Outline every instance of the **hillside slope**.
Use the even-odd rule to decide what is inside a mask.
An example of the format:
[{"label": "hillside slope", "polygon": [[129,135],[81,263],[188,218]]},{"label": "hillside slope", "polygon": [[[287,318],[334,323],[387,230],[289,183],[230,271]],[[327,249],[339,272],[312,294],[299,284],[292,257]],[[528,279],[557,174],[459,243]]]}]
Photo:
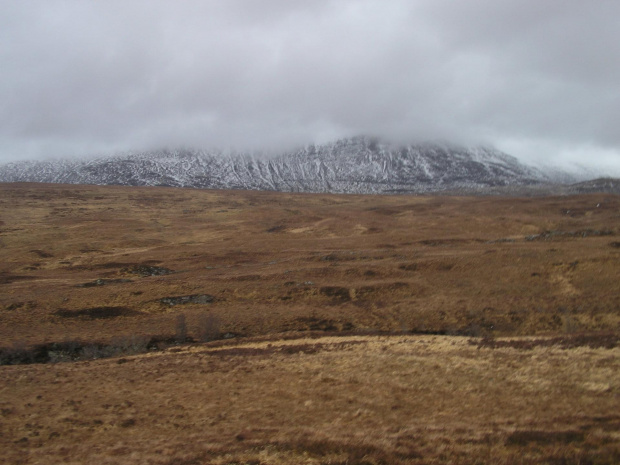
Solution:
[{"label": "hillside slope", "polygon": [[109,185],[158,186],[227,189],[242,189],[296,192],[367,193],[432,192],[450,189],[472,189],[489,187],[530,185],[550,181],[546,175],[534,168],[524,165],[515,158],[494,149],[481,147],[467,148],[449,145],[425,144],[401,146],[383,143],[371,138],[359,137],[341,140],[331,144],[307,146],[296,151],[268,157],[255,154],[210,152],[186,150],[137,153],[102,157],[88,161],[74,160],[40,161],[11,163],[0,167],[0,182],[34,182]]}]

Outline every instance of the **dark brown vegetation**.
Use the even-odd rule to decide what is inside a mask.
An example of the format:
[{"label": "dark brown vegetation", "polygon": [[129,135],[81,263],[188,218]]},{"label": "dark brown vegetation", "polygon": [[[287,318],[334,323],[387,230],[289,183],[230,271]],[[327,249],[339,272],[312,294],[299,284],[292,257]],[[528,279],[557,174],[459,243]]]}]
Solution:
[{"label": "dark brown vegetation", "polygon": [[583,334],[565,335],[553,337],[537,338],[502,339],[502,340],[486,337],[471,342],[477,344],[479,348],[507,348],[507,347],[525,350],[531,350],[537,347],[544,347],[557,346],[566,349],[581,347],[614,349],[620,345],[620,333],[590,333],[588,334]]},{"label": "dark brown vegetation", "polygon": [[301,195],[263,192],[182,190],[178,189],[0,184],[0,362],[0,422],[0,456],[10,463],[246,463],[265,464],[492,463],[609,464],[619,462],[620,419],[609,412],[620,411],[619,341],[620,313],[620,197],[611,195],[536,198]]}]

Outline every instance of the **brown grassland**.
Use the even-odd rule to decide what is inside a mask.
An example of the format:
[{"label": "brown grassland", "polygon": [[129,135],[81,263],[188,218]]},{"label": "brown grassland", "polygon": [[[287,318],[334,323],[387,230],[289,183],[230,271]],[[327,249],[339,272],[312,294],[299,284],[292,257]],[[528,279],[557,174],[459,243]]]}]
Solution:
[{"label": "brown grassland", "polygon": [[620,196],[602,194],[540,198],[375,196],[22,184],[0,184],[0,375],[0,464],[68,463],[193,465],[204,464],[423,464],[430,463],[567,464],[620,464]]}]

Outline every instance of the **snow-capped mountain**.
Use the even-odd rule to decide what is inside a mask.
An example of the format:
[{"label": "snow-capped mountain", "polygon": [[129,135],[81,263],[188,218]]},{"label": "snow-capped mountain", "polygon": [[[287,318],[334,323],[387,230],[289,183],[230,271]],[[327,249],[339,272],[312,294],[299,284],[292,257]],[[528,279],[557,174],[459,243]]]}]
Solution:
[{"label": "snow-capped mountain", "polygon": [[312,145],[293,151],[270,157],[253,154],[212,152],[189,150],[144,152],[103,157],[89,160],[68,160],[17,162],[0,166],[0,182],[43,182],[54,183],[147,186],[167,186],[201,188],[270,190],[294,192],[375,193],[415,192],[419,193],[459,189],[471,189],[502,186],[521,186],[545,183],[551,181],[543,172],[523,164],[513,157],[494,149],[482,147],[467,148],[445,144],[396,145],[365,137],[356,137],[322,145]]}]

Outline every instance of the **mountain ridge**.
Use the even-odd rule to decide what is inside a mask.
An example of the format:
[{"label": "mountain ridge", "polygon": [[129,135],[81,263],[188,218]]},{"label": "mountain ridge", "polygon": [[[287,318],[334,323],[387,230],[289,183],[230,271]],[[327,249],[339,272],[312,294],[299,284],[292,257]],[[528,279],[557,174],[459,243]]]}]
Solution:
[{"label": "mountain ridge", "polygon": [[104,156],[89,160],[70,160],[15,162],[0,166],[0,182],[40,182],[78,184],[185,187],[196,188],[267,190],[290,192],[377,194],[386,193],[429,193],[459,189],[471,190],[504,187],[532,186],[554,183],[553,176],[519,161],[514,157],[489,147],[464,147],[447,143],[393,144],[374,138],[361,136],[324,144],[311,144],[295,150],[269,156],[263,156],[251,153],[196,150],[164,150]]}]

